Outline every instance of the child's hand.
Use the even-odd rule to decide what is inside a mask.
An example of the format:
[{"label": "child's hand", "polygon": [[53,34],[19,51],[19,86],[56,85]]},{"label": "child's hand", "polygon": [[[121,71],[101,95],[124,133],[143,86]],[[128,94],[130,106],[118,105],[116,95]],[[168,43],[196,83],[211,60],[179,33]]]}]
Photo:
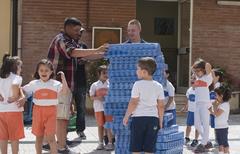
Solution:
[{"label": "child's hand", "polygon": [[8,97],[8,98],[7,102],[10,103],[16,102],[18,100],[16,98],[12,97]]},{"label": "child's hand", "polygon": [[4,99],[0,93],[0,102],[3,102],[4,100]]},{"label": "child's hand", "polygon": [[163,128],[163,124],[160,120],[159,122],[159,128],[162,129]]},{"label": "child's hand", "polygon": [[16,103],[19,108],[24,106],[24,105],[26,101],[26,99],[24,98],[20,98]]},{"label": "child's hand", "polygon": [[56,74],[59,75],[60,75],[62,81],[65,80],[65,76],[63,72],[61,71],[60,71]]},{"label": "child's hand", "polygon": [[126,126],[128,125],[128,117],[126,116],[124,116],[123,121],[123,125]]}]

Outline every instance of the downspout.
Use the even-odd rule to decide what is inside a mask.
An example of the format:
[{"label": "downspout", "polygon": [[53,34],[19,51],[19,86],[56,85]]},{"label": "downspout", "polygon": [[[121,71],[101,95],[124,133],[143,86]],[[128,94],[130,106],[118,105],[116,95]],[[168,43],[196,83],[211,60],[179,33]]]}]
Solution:
[{"label": "downspout", "polygon": [[16,0],[12,0],[12,54],[13,56],[17,56],[18,55],[17,51],[18,39],[18,1]]},{"label": "downspout", "polygon": [[193,28],[193,6],[194,0],[191,0],[190,3],[190,40],[189,45],[190,49],[189,56],[189,88],[191,85],[191,73],[192,59],[192,42]]}]

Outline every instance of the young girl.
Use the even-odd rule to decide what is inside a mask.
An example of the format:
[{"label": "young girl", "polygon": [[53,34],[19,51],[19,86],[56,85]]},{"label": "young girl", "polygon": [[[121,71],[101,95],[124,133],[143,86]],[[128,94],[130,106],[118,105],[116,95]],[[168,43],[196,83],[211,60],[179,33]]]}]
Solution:
[{"label": "young girl", "polygon": [[50,61],[46,59],[42,59],[37,65],[36,71],[34,75],[35,79],[28,84],[23,87],[23,89],[27,95],[33,94],[33,103],[34,101],[33,113],[32,132],[36,137],[36,144],[35,142],[36,153],[38,154],[42,153],[42,147],[43,137],[45,137],[48,142],[50,146],[51,154],[57,154],[57,147],[55,138],[56,130],[56,106],[58,103],[58,97],[59,93],[66,93],[68,90],[66,81],[63,73],[60,73],[63,85],[57,81],[52,79],[54,75],[53,70],[53,66]]},{"label": "young girl", "polygon": [[[184,111],[188,111],[187,116],[187,120],[186,122],[187,126],[186,131],[185,144],[188,144],[190,142],[190,138],[189,137],[191,132],[191,128],[194,124],[194,114],[196,106],[195,97],[195,88],[194,90],[193,85],[196,79],[195,76],[192,76],[191,78],[191,82],[192,86],[187,90],[186,95],[188,100],[185,105],[183,109],[181,110]],[[198,145],[198,140],[199,134],[197,130],[195,130],[195,139],[192,141],[191,146],[194,147]]]},{"label": "young girl", "polygon": [[[218,69],[213,69],[213,81],[212,85],[209,86],[210,94],[210,100],[212,104],[212,106],[216,105],[216,93],[214,92],[214,88],[215,89],[221,86],[223,81],[223,73]],[[215,128],[215,116],[212,114],[211,113],[210,116],[210,122],[211,128]],[[216,131],[215,134],[215,142],[214,146],[218,146],[218,144],[216,138]],[[211,106],[210,111],[212,113],[212,110],[213,106],[212,108]]]},{"label": "young girl", "polygon": [[24,99],[24,96],[20,89],[20,87],[22,82],[22,78],[20,75],[22,62],[19,58],[15,57],[14,58],[9,56],[10,55],[4,55],[3,62],[2,66],[0,70],[0,92],[1,96],[0,105],[0,142],[1,154],[7,154],[7,148],[8,140],[10,140],[11,141],[12,151],[13,154],[18,154],[19,148],[19,139],[25,138],[24,137],[24,133],[23,116],[22,112],[24,103],[15,102],[17,101],[15,100]]},{"label": "young girl", "polygon": [[98,70],[99,80],[95,82],[91,85],[89,93],[90,93],[90,96],[93,101],[95,116],[97,122],[98,128],[99,144],[97,148],[97,150],[101,150],[104,149],[109,150],[113,150],[114,148],[114,146],[112,140],[112,134],[110,129],[107,129],[108,144],[104,147],[103,144],[104,127],[103,127],[105,122],[110,120],[111,122],[112,117],[108,115],[104,115],[104,105],[103,107],[104,101],[104,96],[106,96],[109,86],[109,84],[107,72],[107,66],[105,65],[101,65],[103,66],[99,66]]},{"label": "young girl", "polygon": [[210,98],[209,94],[209,90],[208,88],[213,81],[211,65],[207,63],[201,59],[199,59],[194,63],[193,67],[193,71],[194,71],[196,76],[196,80],[194,84],[195,92],[196,109],[194,115],[194,123],[195,127],[198,131],[202,137],[201,144],[199,144],[195,150],[195,152],[204,152],[208,149],[212,147],[211,142],[209,142],[209,123],[210,115],[209,108],[211,108]]},{"label": "young girl", "polygon": [[228,134],[228,121],[230,109],[229,99],[231,98],[231,92],[229,88],[223,86],[219,86],[221,87],[215,89],[216,94],[217,98],[216,97],[217,102],[217,106],[215,106],[213,111],[212,113],[215,117],[215,126],[216,138],[219,145],[219,154],[227,154],[229,153]]}]

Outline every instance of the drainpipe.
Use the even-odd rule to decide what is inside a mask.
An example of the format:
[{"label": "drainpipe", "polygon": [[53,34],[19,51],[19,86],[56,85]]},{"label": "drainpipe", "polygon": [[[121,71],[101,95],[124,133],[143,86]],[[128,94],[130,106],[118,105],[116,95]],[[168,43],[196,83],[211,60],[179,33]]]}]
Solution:
[{"label": "drainpipe", "polygon": [[18,52],[17,54],[18,38],[18,1],[16,0],[12,0],[12,54],[13,56],[17,56]]},{"label": "drainpipe", "polygon": [[192,42],[193,28],[193,6],[194,0],[191,0],[190,3],[190,39],[189,46],[190,50],[189,55],[189,88],[191,85],[191,73],[192,59]]}]

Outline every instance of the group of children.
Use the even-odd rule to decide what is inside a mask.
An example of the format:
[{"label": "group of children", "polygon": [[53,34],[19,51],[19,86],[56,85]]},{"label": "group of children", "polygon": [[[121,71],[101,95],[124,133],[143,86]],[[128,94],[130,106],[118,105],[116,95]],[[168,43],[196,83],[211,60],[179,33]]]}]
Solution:
[{"label": "group of children", "polygon": [[[216,141],[219,147],[219,153],[229,153],[228,136],[228,120],[230,109],[229,100],[231,97],[231,93],[230,89],[222,84],[223,78],[223,74],[220,70],[216,69],[211,70],[211,64],[207,63],[201,59],[198,59],[194,64],[192,68],[193,74],[191,78],[191,87],[187,91],[186,95],[188,99],[188,101],[185,105],[182,111],[188,111],[187,116],[187,124],[185,141],[187,145],[190,141],[189,137],[191,130],[191,126],[195,126],[195,137],[190,145],[192,147],[196,147],[195,152],[198,153],[205,152],[209,149],[213,147],[212,143],[209,140],[209,125],[214,128]],[[202,139],[200,144],[198,144],[198,139],[200,133]]]},{"label": "group of children", "polygon": [[[55,138],[56,130],[56,123],[58,96],[68,93],[69,91],[64,74],[60,71],[61,82],[53,79],[54,75],[54,69],[52,63],[46,59],[41,60],[37,65],[36,71],[34,75],[34,80],[21,88],[22,81],[21,74],[22,61],[17,57],[12,57],[6,54],[3,59],[3,63],[0,72],[0,146],[2,154],[7,154],[7,144],[10,139],[12,146],[12,154],[18,154],[19,139],[24,138],[24,129],[22,112],[25,99],[24,94],[33,96],[34,107],[33,108],[33,117],[32,132],[36,137],[35,149],[37,153],[41,153],[43,138],[47,140],[51,148],[51,153],[57,153],[57,146]],[[130,151],[134,153],[146,152],[147,153],[154,153],[158,130],[162,128],[164,111],[173,113],[174,117],[170,125],[176,124],[176,107],[174,99],[174,86],[167,80],[166,84],[162,85],[153,79],[153,75],[156,70],[157,65],[153,57],[144,57],[139,60],[136,73],[139,79],[134,83],[131,94],[131,98],[125,115],[123,119],[123,124],[127,126],[130,116],[132,119],[131,126]],[[229,153],[228,137],[228,119],[230,107],[228,100],[232,97],[230,89],[223,86],[219,82],[223,76],[216,71],[212,71],[210,64],[200,59],[193,64],[192,71],[193,69],[192,85],[187,92],[188,102],[183,110],[188,110],[186,137],[186,142],[190,142],[189,135],[193,125],[196,127],[195,138],[191,144],[193,147],[197,146],[194,152],[204,152],[211,147],[209,140],[209,129],[210,113],[214,116],[216,140],[219,146],[219,153]],[[105,130],[103,126],[105,122],[113,120],[111,116],[104,115],[104,98],[107,94],[109,84],[106,65],[98,67],[99,80],[91,85],[89,93],[93,103],[98,128],[99,144],[97,149],[113,150],[113,135],[110,129]],[[213,103],[210,100],[210,93],[209,86],[214,83],[214,90],[216,97]],[[108,139],[108,143],[104,148],[103,139],[104,133]],[[198,134],[202,136],[201,144],[198,144]],[[165,70],[165,77],[168,78],[169,72]]]},{"label": "group of children", "polygon": [[7,154],[7,145],[9,140],[11,141],[12,149],[12,154],[18,154],[19,148],[19,139],[24,138],[23,112],[23,108],[25,101],[25,94],[28,96],[33,94],[33,99],[34,105],[33,109],[32,132],[36,137],[36,144],[35,142],[36,153],[38,154],[42,153],[42,147],[43,137],[47,140],[51,148],[50,149],[52,154],[57,153],[57,144],[55,139],[56,129],[56,124],[58,97],[60,95],[65,95],[69,90],[63,72],[59,72],[62,83],[58,81],[53,79],[54,75],[54,69],[52,63],[46,59],[42,59],[38,64],[34,76],[35,80],[31,81],[26,86],[21,87],[22,81],[22,77],[20,76],[22,64],[22,61],[17,57],[12,57],[6,54],[3,59],[3,63],[0,70],[0,146],[2,154]]}]

